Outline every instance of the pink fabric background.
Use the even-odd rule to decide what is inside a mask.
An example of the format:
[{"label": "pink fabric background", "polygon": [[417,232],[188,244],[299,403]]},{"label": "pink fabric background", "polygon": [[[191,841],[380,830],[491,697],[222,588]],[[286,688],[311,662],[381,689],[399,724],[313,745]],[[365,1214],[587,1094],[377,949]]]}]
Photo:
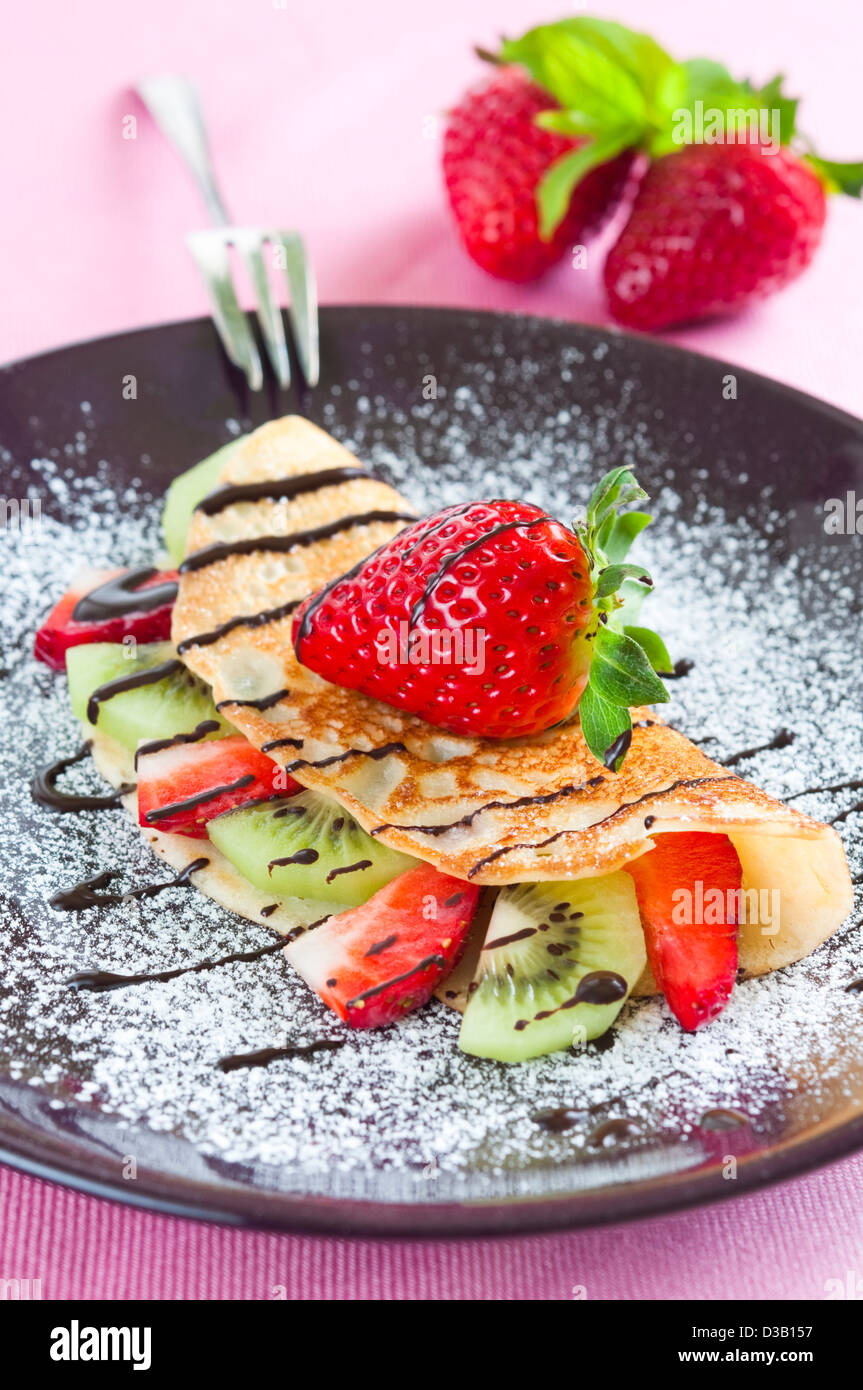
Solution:
[{"label": "pink fabric background", "polygon": [[[566,12],[566,6],[535,0],[378,0],[370,6],[343,0],[139,0],[133,7],[107,0],[16,6],[6,22],[8,59],[0,89],[2,219],[0,223],[0,361],[78,339],[206,312],[204,294],[182,244],[183,232],[205,223],[195,190],[127,91],[130,82],[161,69],[183,71],[199,83],[226,198],[237,218],[300,227],[314,255],[324,302],[391,301],[518,309],[595,322],[605,320],[595,252],[588,273],[562,270],[537,287],[510,288],[485,277],[460,251],[441,200],[434,119],[479,71],[470,46]],[[522,1239],[422,1244],[241,1233],[131,1211],[0,1170],[0,1278],[41,1278],[45,1297],[267,1298],[281,1284],[290,1298],[569,1298],[573,1285],[586,1285],[589,1298],[821,1298],[826,1280],[863,1272],[862,1157],[800,1180],[722,1205],[623,1227]],[[587,10],[646,26],[680,57],[706,53],[759,80],[783,70],[793,90],[806,94],[803,125],[827,156],[849,159],[863,154],[858,75],[863,19],[855,3],[729,0],[720,6],[692,6],[684,0],[656,0],[647,13],[636,0],[599,0]],[[675,335],[678,341],[790,382],[856,413],[863,413],[863,282],[859,264],[863,209],[836,199],[819,259],[804,279],[777,299],[729,323]],[[122,119],[139,114],[138,140],[121,139]]]}]

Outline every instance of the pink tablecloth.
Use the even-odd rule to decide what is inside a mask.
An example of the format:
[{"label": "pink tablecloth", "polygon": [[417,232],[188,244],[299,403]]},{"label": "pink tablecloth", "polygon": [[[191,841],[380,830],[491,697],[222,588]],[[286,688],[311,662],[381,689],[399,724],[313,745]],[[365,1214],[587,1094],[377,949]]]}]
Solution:
[{"label": "pink tablecloth", "polygon": [[[199,314],[206,303],[180,238],[205,219],[187,177],[127,92],[130,81],[157,71],[182,70],[200,85],[227,200],[238,218],[301,227],[314,254],[323,300],[414,302],[517,309],[599,322],[605,317],[594,254],[588,273],[563,270],[539,287],[512,288],[487,279],[460,253],[440,195],[435,118],[478,71],[470,46],[554,16],[555,7],[535,0],[444,0],[409,7],[395,0],[355,6],[346,0],[140,0],[134,7],[97,0],[75,5],[48,0],[15,9],[0,99],[4,217],[0,227],[0,360],[123,328]],[[863,1269],[862,1158],[792,1183],[716,1207],[614,1229],[524,1239],[421,1244],[247,1234],[129,1211],[0,1170],[0,1278],[41,1278],[45,1297],[266,1298],[280,1285],[290,1297],[567,1298],[581,1284],[592,1298],[824,1297],[826,1281]],[[826,155],[860,157],[857,71],[863,26],[857,6],[831,0],[803,9],[775,0],[732,0],[713,8],[656,0],[648,18],[654,33],[682,56],[706,53],[760,79],[783,70],[793,90],[805,93],[804,124]],[[679,342],[751,366],[863,414],[863,281],[859,273],[862,209],[836,199],[818,262],[802,281],[773,302],[728,324],[676,335]],[[591,9],[637,25],[648,21],[638,0],[601,0]],[[123,139],[124,116],[139,116],[137,139]]]}]

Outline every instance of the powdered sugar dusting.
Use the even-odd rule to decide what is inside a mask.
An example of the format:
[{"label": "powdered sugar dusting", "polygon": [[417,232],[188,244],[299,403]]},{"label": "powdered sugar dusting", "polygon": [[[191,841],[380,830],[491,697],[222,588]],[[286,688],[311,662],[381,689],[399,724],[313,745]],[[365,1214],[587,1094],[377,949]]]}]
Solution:
[{"label": "powdered sugar dusting", "polygon": [[[465,1057],[456,1047],[459,1018],[437,1003],[384,1032],[348,1034],[294,975],[281,954],[103,995],[75,994],[62,983],[75,970],[153,971],[268,943],[270,931],[232,917],[195,893],[173,888],[153,900],[76,914],[49,908],[51,893],[106,868],[120,868],[126,886],[168,876],[123,813],[57,815],[31,804],[27,785],[34,769],[74,751],[81,740],[60,679],[29,657],[33,632],[76,568],[147,561],[158,547],[158,505],[135,484],[116,497],[107,463],[89,458],[83,429],[62,457],[36,460],[22,471],[34,491],[49,494],[63,521],[43,515],[39,535],[9,532],[3,539],[4,600],[0,692],[0,888],[8,932],[0,1013],[2,1066],[42,1110],[95,1135],[100,1115],[118,1122],[130,1152],[146,1155],[150,1133],[187,1141],[182,1168],[288,1190],[365,1193],[368,1175],[386,1173],[389,1195],[429,1201],[459,1193],[497,1195],[540,1180],[547,1190],[639,1176],[648,1153],[650,1172],[696,1165],[712,1152],[700,1120],[710,1107],[739,1108],[765,1134],[813,1120],[843,1092],[853,1100],[863,1071],[862,995],[846,989],[863,971],[856,918],[805,962],[762,979],[740,982],[723,1016],[703,1032],[685,1036],[658,1000],[627,1007],[611,1043],[511,1067]],[[661,582],[649,615],[675,656],[694,660],[693,672],[673,685],[668,717],[716,758],[768,741],[783,726],[796,734],[792,746],[755,755],[734,769],[781,797],[861,774],[863,739],[859,663],[859,538],[829,538],[768,495],[757,517],[726,515],[711,477],[677,479],[673,460],[657,460],[647,424],[626,419],[638,382],[623,382],[615,415],[583,417],[573,388],[553,411],[524,409],[516,430],[489,406],[488,373],[524,394],[532,363],[498,355],[492,351],[449,383],[442,374],[437,399],[395,407],[360,379],[344,383],[325,405],[321,421],[424,508],[480,495],[524,496],[566,519],[598,474],[613,463],[648,459],[665,486],[653,497],[657,522],[639,552]],[[347,1039],[341,1049],[223,1074],[216,1063],[225,1054],[337,1035]],[[809,793],[793,804],[827,820],[853,804],[858,793]],[[855,876],[863,871],[863,814],[855,811],[839,824]],[[536,1123],[537,1113],[561,1105],[575,1112],[573,1127],[554,1135]],[[627,1137],[596,1139],[599,1122],[626,1115],[634,1124]],[[577,378],[584,354],[571,347],[561,357],[562,380]],[[684,483],[696,492],[696,525],[682,521]],[[66,786],[96,785],[88,764],[71,771]]]}]

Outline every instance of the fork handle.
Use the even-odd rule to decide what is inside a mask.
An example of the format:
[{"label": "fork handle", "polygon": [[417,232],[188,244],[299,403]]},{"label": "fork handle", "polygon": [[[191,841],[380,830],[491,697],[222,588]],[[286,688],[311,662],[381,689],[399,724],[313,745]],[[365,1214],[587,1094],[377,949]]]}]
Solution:
[{"label": "fork handle", "polygon": [[187,79],[174,75],[163,75],[144,80],[138,84],[136,90],[164,135],[183,159],[196,181],[212,221],[216,226],[225,226],[231,222],[218,186],[210,158],[204,121],[195,88]]}]

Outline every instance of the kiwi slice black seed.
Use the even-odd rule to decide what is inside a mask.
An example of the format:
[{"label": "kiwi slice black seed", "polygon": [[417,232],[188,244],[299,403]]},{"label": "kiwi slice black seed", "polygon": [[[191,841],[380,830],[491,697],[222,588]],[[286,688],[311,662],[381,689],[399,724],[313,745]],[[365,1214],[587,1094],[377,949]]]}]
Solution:
[{"label": "kiwi slice black seed", "polygon": [[646,964],[645,942],[632,878],[623,871],[608,875],[571,881],[514,885],[500,890],[472,984],[459,1038],[459,1048],[470,1054],[512,1063],[540,1056],[601,1036],[610,1026]]},{"label": "kiwi slice black seed", "polygon": [[308,789],[289,798],[228,812],[207,823],[210,840],[253,885],[277,898],[298,897],[355,905],[362,903],[393,878],[418,862],[384,845],[367,834],[338,802]]}]

